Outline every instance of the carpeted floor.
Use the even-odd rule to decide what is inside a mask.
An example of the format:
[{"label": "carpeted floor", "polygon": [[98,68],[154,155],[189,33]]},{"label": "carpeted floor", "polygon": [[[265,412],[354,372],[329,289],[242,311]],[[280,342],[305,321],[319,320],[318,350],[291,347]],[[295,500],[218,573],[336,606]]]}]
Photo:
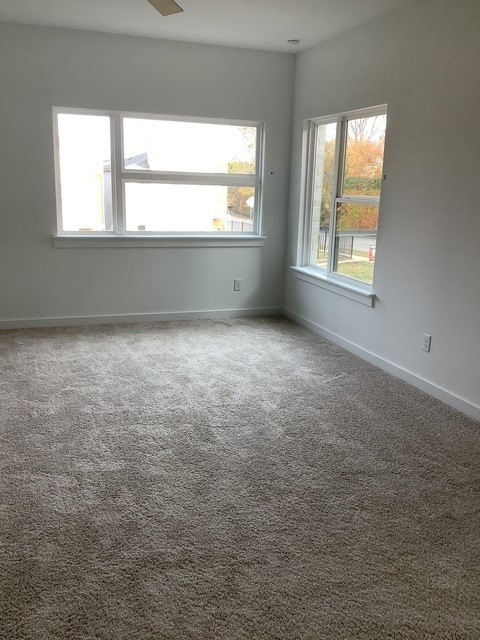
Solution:
[{"label": "carpeted floor", "polygon": [[0,332],[0,498],[1,502],[0,631],[1,640],[312,639],[459,639],[480,637],[480,425],[283,318],[244,319]]}]

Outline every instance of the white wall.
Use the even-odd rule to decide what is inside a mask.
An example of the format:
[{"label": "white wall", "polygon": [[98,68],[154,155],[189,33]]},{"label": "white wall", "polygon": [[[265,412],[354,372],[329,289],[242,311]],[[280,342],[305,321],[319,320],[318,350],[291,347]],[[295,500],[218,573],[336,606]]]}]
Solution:
[{"label": "white wall", "polygon": [[[480,64],[480,3],[476,0],[428,0],[415,2],[397,12],[297,55],[290,230],[288,265],[294,264],[299,201],[302,123],[304,119],[388,102],[388,126],[385,161],[386,181],[383,188],[374,290],[379,299],[374,309],[296,279],[287,267],[286,308],[346,346],[358,345],[360,353],[480,418],[480,201],[478,195],[480,180],[480,83],[478,79]],[[430,355],[419,350],[422,331],[433,335]]]},{"label": "white wall", "polygon": [[[34,325],[39,318],[152,314],[233,309],[282,308],[283,292],[294,58],[291,54],[270,53],[70,30],[0,24],[0,326],[8,320],[31,320]],[[266,121],[264,212],[265,247],[236,248],[158,249],[119,248],[65,249],[53,248],[51,237],[55,230],[55,202],[51,113],[52,105]],[[233,277],[243,279],[243,292],[233,293]]]}]

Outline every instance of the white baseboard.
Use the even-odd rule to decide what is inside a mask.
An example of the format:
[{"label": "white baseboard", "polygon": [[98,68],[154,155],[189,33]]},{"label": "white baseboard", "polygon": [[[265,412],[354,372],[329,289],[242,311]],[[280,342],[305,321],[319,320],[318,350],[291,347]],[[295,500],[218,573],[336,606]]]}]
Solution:
[{"label": "white baseboard", "polygon": [[0,330],[13,329],[90,325],[111,324],[143,323],[165,321],[188,320],[243,317],[283,315],[283,308],[269,307],[267,308],[227,309],[200,311],[174,312],[153,313],[82,316],[50,317],[16,319],[0,320]]},{"label": "white baseboard", "polygon": [[383,370],[408,383],[418,388],[448,405],[460,411],[475,420],[480,421],[480,406],[475,404],[420,376],[391,362],[328,330],[289,309],[283,309],[283,315],[311,330],[317,334],[332,342]]}]

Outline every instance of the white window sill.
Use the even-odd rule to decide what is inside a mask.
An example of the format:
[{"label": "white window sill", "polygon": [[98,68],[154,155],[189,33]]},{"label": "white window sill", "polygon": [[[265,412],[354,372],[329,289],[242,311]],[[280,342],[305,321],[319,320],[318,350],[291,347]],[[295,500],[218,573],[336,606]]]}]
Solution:
[{"label": "white window sill", "polygon": [[299,279],[337,294],[343,296],[370,307],[374,307],[375,296],[369,287],[362,287],[361,282],[357,285],[341,280],[335,279],[314,269],[306,267],[298,267],[292,266],[291,268],[294,276]]},{"label": "white window sill", "polygon": [[166,235],[159,236],[151,235],[120,236],[106,235],[63,234],[53,236],[53,246],[57,248],[111,248],[115,247],[130,248],[188,248],[237,247],[250,247],[263,246],[265,237],[253,235],[249,236],[235,235],[198,235],[194,236]]}]

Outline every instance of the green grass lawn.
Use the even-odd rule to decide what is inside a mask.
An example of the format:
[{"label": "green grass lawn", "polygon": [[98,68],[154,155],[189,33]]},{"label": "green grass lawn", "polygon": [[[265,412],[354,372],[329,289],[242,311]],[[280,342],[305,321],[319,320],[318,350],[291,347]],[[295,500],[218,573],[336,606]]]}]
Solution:
[{"label": "green grass lawn", "polygon": [[373,276],[374,264],[366,261],[359,261],[357,262],[349,262],[339,263],[337,271],[340,275],[358,280],[368,284],[373,284]]}]

